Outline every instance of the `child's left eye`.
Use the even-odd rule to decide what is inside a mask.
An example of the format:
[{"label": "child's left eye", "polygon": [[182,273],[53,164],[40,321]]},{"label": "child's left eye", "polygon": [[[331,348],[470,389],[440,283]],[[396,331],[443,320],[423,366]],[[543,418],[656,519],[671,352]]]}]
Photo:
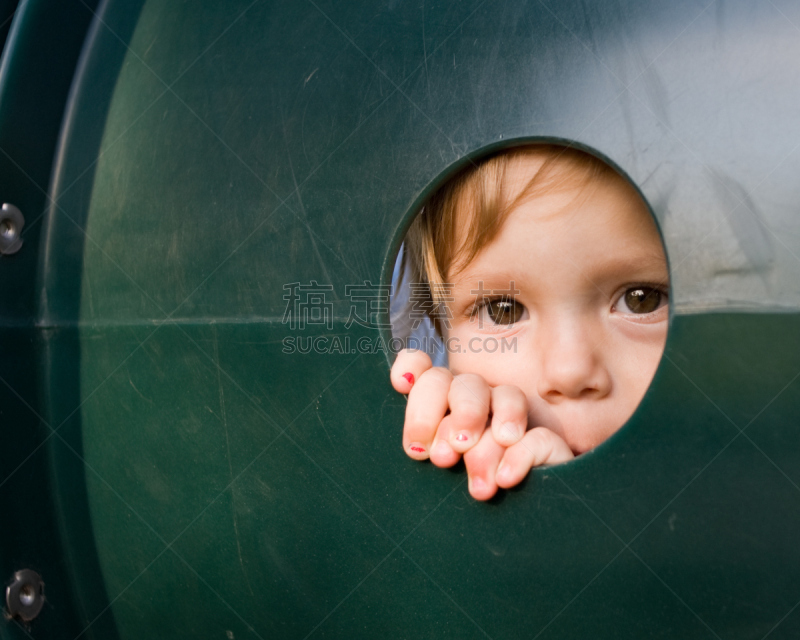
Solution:
[{"label": "child's left eye", "polygon": [[667,292],[657,287],[641,285],[629,288],[623,292],[614,306],[614,309],[623,313],[642,315],[654,312],[667,304],[668,300],[668,296]]}]

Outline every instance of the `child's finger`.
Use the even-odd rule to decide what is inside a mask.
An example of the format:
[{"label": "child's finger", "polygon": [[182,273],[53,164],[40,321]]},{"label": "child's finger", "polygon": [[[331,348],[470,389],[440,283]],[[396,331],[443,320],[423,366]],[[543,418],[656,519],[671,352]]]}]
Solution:
[{"label": "child's finger", "polygon": [[449,468],[456,464],[461,458],[461,454],[454,451],[449,444],[450,424],[450,416],[446,415],[441,421],[430,449],[430,459],[433,464],[441,468]]},{"label": "child's finger", "polygon": [[527,399],[523,392],[516,386],[504,385],[491,388],[491,397],[492,413],[491,428],[494,439],[498,444],[507,447],[519,442],[524,436],[527,428],[528,416],[528,404]]},{"label": "child's finger", "polygon": [[464,454],[464,459],[469,479],[469,493],[477,500],[487,500],[494,496],[498,487],[495,477],[496,471],[506,449],[496,443],[490,430],[486,429],[477,445]]},{"label": "child's finger", "polygon": [[399,352],[391,369],[390,378],[393,388],[397,391],[403,394],[408,394],[415,383],[424,372],[432,368],[432,363],[430,358],[425,352],[413,349],[404,349]]},{"label": "child's finger", "polygon": [[453,381],[450,387],[448,399],[450,408],[450,428],[449,441],[450,445],[456,452],[463,453],[467,451],[477,444],[486,428],[489,414],[491,393],[488,384],[483,377],[475,374],[462,374],[454,377]]},{"label": "child's finger", "polygon": [[537,427],[527,432],[523,439],[506,449],[496,474],[496,483],[503,488],[508,488],[516,485],[523,480],[531,468],[546,464],[555,464],[574,459],[574,454],[562,438],[552,431],[543,427]]},{"label": "child's finger", "polygon": [[429,369],[420,375],[410,391],[406,408],[403,436],[403,446],[408,455],[415,459],[421,460],[429,457],[430,449],[438,428],[448,409],[448,392],[453,378],[451,373],[446,369],[437,367]]}]

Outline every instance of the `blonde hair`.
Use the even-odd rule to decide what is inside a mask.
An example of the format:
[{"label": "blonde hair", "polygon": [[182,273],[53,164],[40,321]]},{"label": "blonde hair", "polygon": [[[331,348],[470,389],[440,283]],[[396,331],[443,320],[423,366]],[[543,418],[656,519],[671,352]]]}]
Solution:
[{"label": "blonde hair", "polygon": [[[589,154],[571,147],[546,144],[536,144],[505,150],[464,168],[428,198],[410,227],[405,242],[404,260],[408,260],[411,282],[427,282],[433,302],[441,304],[445,284],[462,270],[496,237],[510,213],[522,204],[547,192],[572,187],[584,186],[600,178],[620,177],[608,164]],[[506,177],[509,166],[524,159],[539,160],[539,167],[517,194],[509,193]]]}]

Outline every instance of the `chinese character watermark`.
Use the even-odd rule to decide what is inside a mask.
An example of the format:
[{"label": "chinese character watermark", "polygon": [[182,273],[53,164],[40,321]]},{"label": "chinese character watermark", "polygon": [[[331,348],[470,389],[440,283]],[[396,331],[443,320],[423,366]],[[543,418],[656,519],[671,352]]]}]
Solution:
[{"label": "chinese character watermark", "polygon": [[438,324],[445,329],[451,329],[452,311],[447,303],[455,300],[452,294],[453,285],[446,283],[431,286],[427,283],[409,283],[410,292],[409,301],[411,306],[409,313],[412,330],[416,330],[426,317],[433,321],[434,325]]},{"label": "chinese character watermark", "polygon": [[368,281],[364,281],[361,285],[345,285],[345,296],[351,301],[349,317],[345,325],[348,329],[355,323],[366,328],[390,328],[391,324],[383,319],[384,315],[388,320],[389,305],[392,292],[392,285],[375,285]]},{"label": "chinese character watermark", "polygon": [[329,330],[333,330],[333,304],[327,298],[327,294],[333,293],[333,284],[321,285],[313,279],[307,286],[298,282],[286,284],[282,287],[287,293],[282,297],[288,303],[283,318],[283,324],[289,324],[291,329],[304,329],[306,325],[323,325]]},{"label": "chinese character watermark", "polygon": [[[393,285],[376,284],[366,280],[358,284],[349,284],[344,287],[345,296],[351,305],[343,328],[348,329],[355,325],[368,329],[379,329],[379,335],[373,337],[361,336],[357,340],[348,335],[291,336],[283,339],[284,353],[328,353],[332,354],[359,353],[396,353],[403,349],[417,349],[430,354],[445,353],[495,353],[516,352],[516,338],[499,338],[492,336],[474,336],[462,345],[458,338],[448,336],[453,316],[450,303],[455,301],[452,284],[446,283],[433,286],[426,282],[408,283],[408,296],[404,303],[412,333],[404,338],[392,337],[387,341],[380,330],[391,329],[389,318],[393,292]],[[334,325],[334,286],[312,280],[308,283],[294,282],[283,285],[285,308],[282,321],[293,330],[303,330],[308,326],[320,326],[332,332]],[[507,289],[486,289],[482,280],[478,288],[469,292],[475,299],[474,309],[478,309],[494,299],[508,305],[519,292],[512,281]],[[414,333],[425,319],[431,320],[435,329],[435,335],[423,335]],[[483,328],[483,315],[472,312],[470,322],[478,316],[479,328]],[[342,323],[343,314],[337,320]]]}]

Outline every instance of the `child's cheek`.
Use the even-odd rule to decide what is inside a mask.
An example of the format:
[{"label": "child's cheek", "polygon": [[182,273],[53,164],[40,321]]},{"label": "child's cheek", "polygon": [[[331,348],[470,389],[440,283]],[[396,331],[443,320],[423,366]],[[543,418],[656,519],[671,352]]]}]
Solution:
[{"label": "child's cheek", "polygon": [[623,326],[621,330],[606,343],[610,348],[604,351],[606,365],[611,370],[615,377],[623,377],[628,380],[629,384],[641,389],[641,397],[649,385],[661,359],[666,341],[666,322],[660,326]]},{"label": "child's cheek", "polygon": [[668,325],[667,317],[662,321],[650,324],[646,323],[640,323],[617,317],[610,325],[610,330],[627,340],[631,342],[631,348],[635,350],[640,347],[650,347],[658,349],[663,352],[666,340]]},{"label": "child's cheek", "polygon": [[504,344],[501,339],[483,337],[473,337],[462,343],[460,352],[449,353],[449,368],[454,375],[465,373],[470,373],[482,376],[490,386],[510,385],[519,387],[528,395],[526,387],[531,387],[530,381],[534,376],[533,372],[529,370],[533,363],[526,360],[523,354],[519,352],[516,344],[512,340]]}]

